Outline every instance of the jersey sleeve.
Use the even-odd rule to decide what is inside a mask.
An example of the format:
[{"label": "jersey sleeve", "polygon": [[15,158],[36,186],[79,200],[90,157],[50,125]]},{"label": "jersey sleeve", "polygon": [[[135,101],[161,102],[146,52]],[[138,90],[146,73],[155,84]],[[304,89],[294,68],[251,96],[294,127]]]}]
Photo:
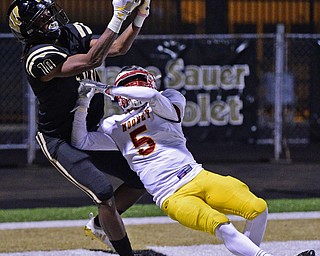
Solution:
[{"label": "jersey sleeve", "polygon": [[68,56],[64,51],[57,47],[52,45],[42,45],[42,46],[35,48],[27,57],[25,65],[27,73],[31,76],[35,78],[37,78],[48,75],[51,71],[66,60]]},{"label": "jersey sleeve", "polygon": [[125,87],[114,87],[110,89],[110,94],[113,96],[122,96],[139,100],[149,102],[150,106],[155,114],[167,120],[175,122],[181,122],[184,113],[184,109],[186,104],[185,97],[181,93],[177,91],[172,89],[168,89],[162,92],[158,92],[157,90],[150,88],[146,87],[130,86]]},{"label": "jersey sleeve", "polygon": [[75,147],[84,150],[118,150],[117,146],[111,137],[107,134],[101,131],[93,132],[87,132],[86,122],[87,110],[82,107],[78,107],[75,112],[72,131],[71,138],[71,144]]},{"label": "jersey sleeve", "polygon": [[179,116],[182,121],[183,118],[186,105],[186,100],[184,96],[178,91],[173,89],[167,89],[162,92],[162,95],[168,99],[175,107],[176,108],[178,108],[179,112]]},{"label": "jersey sleeve", "polygon": [[50,44],[44,44],[35,46],[31,48],[27,57],[25,65],[27,73],[32,77],[37,78],[48,75],[52,70],[62,63],[65,62],[69,55],[74,55],[80,53],[87,53],[90,48],[90,44],[92,37],[92,32],[90,28],[82,23],[76,22],[77,23],[67,24],[63,29],[63,35],[61,41],[68,41],[66,48]]},{"label": "jersey sleeve", "polygon": [[70,34],[69,35],[69,41],[72,46],[70,47],[75,49],[69,49],[71,50],[73,54],[82,53],[87,53],[90,48],[90,43],[92,39],[93,32],[92,31],[89,27],[84,24],[79,22],[74,22],[76,23],[68,24],[66,27]]}]

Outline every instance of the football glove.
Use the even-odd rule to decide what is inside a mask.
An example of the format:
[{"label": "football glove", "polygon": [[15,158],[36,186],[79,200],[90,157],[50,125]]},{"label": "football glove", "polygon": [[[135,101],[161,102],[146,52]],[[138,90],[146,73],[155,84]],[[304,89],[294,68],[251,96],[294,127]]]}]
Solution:
[{"label": "football glove", "polygon": [[[84,95],[88,94],[86,93],[91,93],[91,89],[94,89],[94,93],[102,93],[107,96],[112,100],[114,100],[114,97],[108,93],[110,88],[115,87],[112,85],[107,85],[103,83],[87,79],[83,79],[80,84],[81,84],[79,88],[81,87],[79,94],[80,96],[80,93]],[[86,95],[85,97],[87,97]]]},{"label": "football glove", "polygon": [[144,2],[139,6],[138,11],[140,14],[141,15],[147,17],[149,15],[150,9],[150,1],[152,0],[144,0]]},{"label": "football glove", "polygon": [[138,11],[137,15],[134,20],[134,25],[137,27],[142,27],[144,21],[147,16],[148,18],[150,11],[150,1],[152,0],[144,0],[142,4],[138,7]]},{"label": "football glove", "polygon": [[87,86],[87,80],[82,80],[78,89],[78,93],[77,106],[80,107],[89,108],[90,102],[95,93],[95,87],[93,86]]},{"label": "football glove", "polygon": [[131,13],[141,2],[141,0],[113,0],[112,2],[114,10],[114,14],[111,20],[108,25],[109,29],[118,34],[120,30],[123,22]]},{"label": "football glove", "polygon": [[142,0],[113,0],[112,5],[113,3],[114,11],[114,15],[119,18],[119,19],[124,20],[129,16],[136,7],[140,5],[141,1]]}]

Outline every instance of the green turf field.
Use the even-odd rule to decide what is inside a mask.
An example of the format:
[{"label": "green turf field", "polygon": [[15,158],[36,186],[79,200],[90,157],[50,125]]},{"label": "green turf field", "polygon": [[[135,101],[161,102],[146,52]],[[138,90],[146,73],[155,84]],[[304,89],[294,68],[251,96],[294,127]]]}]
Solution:
[{"label": "green turf field", "polygon": [[[89,212],[97,213],[97,208],[94,206],[86,206],[88,207],[68,208],[46,208],[24,209],[0,210],[0,222],[16,222],[31,221],[54,220],[64,220],[87,219]],[[308,198],[306,199],[279,199],[267,200],[270,213],[277,212],[292,212],[315,211],[320,211],[320,198]],[[140,217],[161,216],[165,215],[155,204],[136,204],[121,216],[126,217]]]},{"label": "green turf field", "polygon": [[[112,255],[105,252],[109,250],[103,243],[84,236],[83,227],[77,226],[69,226],[45,228],[35,228],[31,226],[27,228],[6,229],[0,230],[1,241],[5,242],[0,244],[0,255],[6,255],[9,253],[18,253],[20,255],[29,252],[27,255],[46,255],[45,252],[55,256],[68,255],[79,255],[77,250],[83,250],[80,255],[101,255],[100,253],[107,255]],[[158,250],[170,250],[170,253],[162,254],[171,256],[171,252],[182,246],[191,250],[197,250],[197,255],[208,255],[195,246],[204,245],[220,245],[221,243],[218,239],[206,233],[189,229],[177,223],[152,223],[150,224],[134,224],[126,225],[127,232],[130,238],[132,245],[135,250],[146,250],[154,248],[161,248]],[[281,255],[287,256],[296,255],[299,251],[307,249],[311,246],[318,251],[314,244],[318,244],[319,234],[320,218],[307,219],[299,217],[294,219],[269,219],[264,241],[277,244],[271,246],[271,250],[277,247],[276,251],[281,251]],[[46,208],[26,209],[0,210],[0,222],[17,222],[51,220],[82,220],[85,224],[89,212],[98,212],[95,206],[90,207],[68,208]],[[287,212],[314,212],[317,214],[320,212],[320,198],[310,198],[306,199],[287,199],[267,200],[270,209],[270,213]],[[125,213],[122,217],[141,217],[164,216],[161,210],[153,204],[136,204]],[[238,221],[231,221],[237,229],[242,230],[245,223],[243,220]],[[225,248],[221,248],[221,254],[213,254],[217,256],[223,256],[228,255]],[[288,253],[288,245],[292,251]]]}]

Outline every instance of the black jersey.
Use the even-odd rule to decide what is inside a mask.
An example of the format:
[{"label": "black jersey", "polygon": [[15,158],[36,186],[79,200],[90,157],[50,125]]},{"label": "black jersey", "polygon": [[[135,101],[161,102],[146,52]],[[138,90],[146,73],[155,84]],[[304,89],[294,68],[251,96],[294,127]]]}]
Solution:
[{"label": "black jersey", "polygon": [[[78,75],[70,77],[55,78],[47,82],[42,82],[39,78],[46,75],[58,65],[64,62],[69,56],[81,53],[88,53],[92,34],[90,28],[80,23],[75,23],[64,26],[61,30],[61,35],[59,39],[59,46],[52,44],[40,44],[30,48],[25,59],[25,66],[29,82],[38,100],[38,130],[44,134],[54,137],[65,139],[70,142],[73,118],[74,113],[72,111],[75,107],[78,96],[77,90],[81,79],[86,78],[99,81],[98,73],[94,70],[88,71]],[[93,130],[103,116],[104,98],[103,94],[96,94],[91,101],[87,121],[88,130]]]}]

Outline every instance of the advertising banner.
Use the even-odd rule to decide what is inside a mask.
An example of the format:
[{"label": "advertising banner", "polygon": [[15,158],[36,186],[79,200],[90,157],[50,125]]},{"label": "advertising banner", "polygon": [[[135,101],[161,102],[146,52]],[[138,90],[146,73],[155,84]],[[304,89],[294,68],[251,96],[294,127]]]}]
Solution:
[{"label": "advertising banner", "polygon": [[[171,39],[162,38],[158,39],[138,39],[127,54],[121,57],[109,58],[100,71],[103,82],[112,84],[116,75],[123,66],[138,65],[144,67],[158,77],[158,86],[160,91],[169,88],[178,90],[186,97],[187,103],[183,125],[184,131],[188,141],[196,143],[203,141],[212,143],[225,142],[236,142],[251,143],[255,141],[257,107],[256,106],[256,76],[255,72],[256,50],[255,41],[241,39],[199,39],[191,38]],[[117,109],[111,103],[106,106],[107,114],[117,113]]]}]

